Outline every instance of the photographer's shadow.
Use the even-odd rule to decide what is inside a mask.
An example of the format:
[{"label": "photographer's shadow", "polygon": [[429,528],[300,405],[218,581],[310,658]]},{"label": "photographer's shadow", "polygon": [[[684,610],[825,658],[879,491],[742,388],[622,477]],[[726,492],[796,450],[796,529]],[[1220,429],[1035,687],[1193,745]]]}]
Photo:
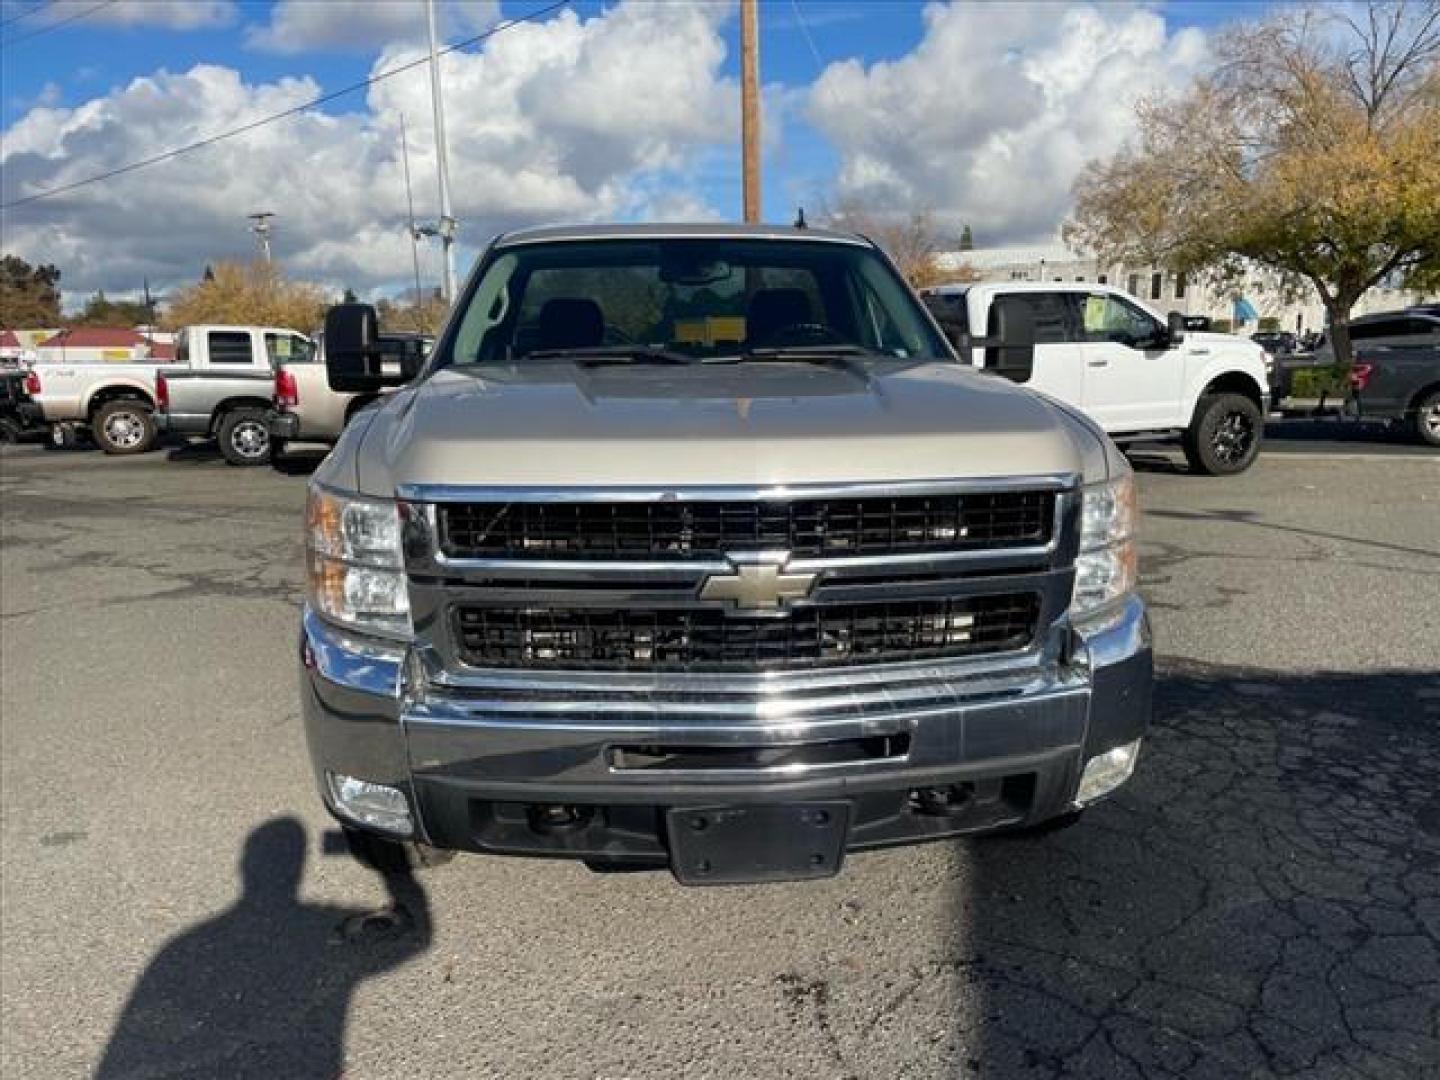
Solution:
[{"label": "photographer's shadow", "polygon": [[385,875],[391,905],[376,912],[304,903],[298,895],[306,858],[306,833],[294,818],[279,818],[254,829],[247,840],[241,862],[243,894],[233,907],[167,943],[146,969],[123,1011],[96,1074],[105,1080],[126,1077],[313,1077],[334,1080],[344,1072],[344,1031],[350,999],[362,980],[385,972],[424,952],[432,939],[428,899],[409,873]]}]

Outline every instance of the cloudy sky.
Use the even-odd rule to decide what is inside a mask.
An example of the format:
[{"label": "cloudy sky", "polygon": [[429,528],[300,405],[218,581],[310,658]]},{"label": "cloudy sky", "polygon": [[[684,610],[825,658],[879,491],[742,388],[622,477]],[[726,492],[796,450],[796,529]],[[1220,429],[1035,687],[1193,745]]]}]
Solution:
[{"label": "cloudy sky", "polygon": [[[426,18],[419,0],[0,0],[0,195],[3,250],[61,267],[69,305],[96,288],[126,295],[147,278],[159,291],[195,279],[207,262],[255,253],[245,213],[275,211],[275,254],[294,275],[373,294],[399,291],[411,276],[400,130],[407,123],[417,217],[434,218],[438,201],[428,72],[424,63],[308,109],[306,104],[423,57]],[[1111,152],[1127,136],[1134,97],[1181,84],[1205,61],[1208,38],[1224,21],[1260,12],[1260,3],[918,3],[905,0],[761,0],[761,55],[766,109],[765,211],[772,221],[850,195],[884,208],[927,207],[954,229],[968,222],[982,245],[1050,240],[1068,208],[1071,181],[1087,159]],[[581,0],[541,15],[549,0],[451,0],[440,3],[442,35],[451,44],[490,32],[442,60],[453,189],[464,267],[494,232],[522,224],[574,220],[736,218],[739,212],[738,13],[726,0]],[[294,115],[181,156],[52,196],[18,202],[288,110]],[[421,265],[429,284],[438,277],[438,253],[427,247]]]}]

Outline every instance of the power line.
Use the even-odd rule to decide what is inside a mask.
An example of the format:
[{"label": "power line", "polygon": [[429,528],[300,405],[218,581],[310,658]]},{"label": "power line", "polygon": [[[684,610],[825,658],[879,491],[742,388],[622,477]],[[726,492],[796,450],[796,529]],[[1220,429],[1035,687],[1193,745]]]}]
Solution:
[{"label": "power line", "polygon": [[29,40],[84,18],[115,2],[115,0],[100,0],[100,2],[60,19],[42,26],[25,34],[5,40],[0,42],[0,48],[7,48],[19,43]]},{"label": "power line", "polygon": [[[83,179],[42,191],[0,205],[0,211],[10,210],[153,165],[293,116],[430,62],[430,56],[426,55],[413,61],[388,69],[361,81],[317,97],[301,104],[232,129]],[[435,54],[437,58],[477,43],[523,23],[532,22],[569,4],[570,0],[555,0],[555,2],[440,50]]]},{"label": "power line", "polygon": [[54,0],[42,0],[38,4],[0,21],[0,28],[4,27],[40,12]]},{"label": "power line", "polygon": [[823,73],[825,65],[817,48],[805,18],[802,12],[799,0],[791,0],[793,11],[798,25],[807,43],[815,62],[818,73]]}]

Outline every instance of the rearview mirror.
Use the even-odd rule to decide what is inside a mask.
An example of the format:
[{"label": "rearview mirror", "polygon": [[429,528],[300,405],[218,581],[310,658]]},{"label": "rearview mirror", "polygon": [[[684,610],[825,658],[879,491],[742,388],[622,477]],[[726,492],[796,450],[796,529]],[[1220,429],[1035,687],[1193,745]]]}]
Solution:
[{"label": "rearview mirror", "polygon": [[339,392],[372,392],[409,382],[420,369],[424,359],[423,342],[417,339],[386,338],[379,335],[377,313],[373,306],[361,303],[348,303],[333,306],[326,314],[324,345],[327,379],[332,390]]},{"label": "rearview mirror", "polygon": [[727,262],[719,260],[702,261],[678,257],[663,258],[658,277],[664,284],[698,288],[727,280],[732,275],[732,268]]},{"label": "rearview mirror", "polygon": [[1173,347],[1183,342],[1186,329],[1186,318],[1181,312],[1173,311],[1167,315],[1169,343]]}]

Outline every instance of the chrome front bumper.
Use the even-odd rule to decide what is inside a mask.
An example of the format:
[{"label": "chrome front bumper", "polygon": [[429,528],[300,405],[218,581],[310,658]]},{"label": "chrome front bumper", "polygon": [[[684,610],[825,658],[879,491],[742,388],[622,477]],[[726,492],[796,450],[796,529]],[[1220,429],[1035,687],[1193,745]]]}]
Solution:
[{"label": "chrome front bumper", "polygon": [[[849,847],[860,848],[1040,821],[1071,809],[1086,760],[1141,737],[1149,723],[1152,679],[1150,636],[1144,606],[1134,598],[1103,622],[1076,630],[1064,625],[1042,650],[1004,657],[768,676],[617,676],[607,673],[509,671],[454,676],[421,649],[347,635],[306,610],[301,639],[302,685],[308,742],[322,792],[327,771],[403,789],[410,801],[418,837],[445,848],[597,856],[587,845],[538,839],[532,849],[496,822],[496,808],[562,804],[611,808],[617,822],[633,811],[688,805],[773,803],[813,799],[870,799],[872,814],[857,813]],[[887,737],[905,751],[864,760],[764,767],[629,768],[617,763],[616,747],[663,747],[681,750],[790,747]],[[943,822],[906,822],[897,807],[916,789],[992,783],[1025,794],[985,813]],[[607,836],[601,846],[612,854],[626,854],[624,843]],[[664,860],[642,842],[627,853]]]}]

